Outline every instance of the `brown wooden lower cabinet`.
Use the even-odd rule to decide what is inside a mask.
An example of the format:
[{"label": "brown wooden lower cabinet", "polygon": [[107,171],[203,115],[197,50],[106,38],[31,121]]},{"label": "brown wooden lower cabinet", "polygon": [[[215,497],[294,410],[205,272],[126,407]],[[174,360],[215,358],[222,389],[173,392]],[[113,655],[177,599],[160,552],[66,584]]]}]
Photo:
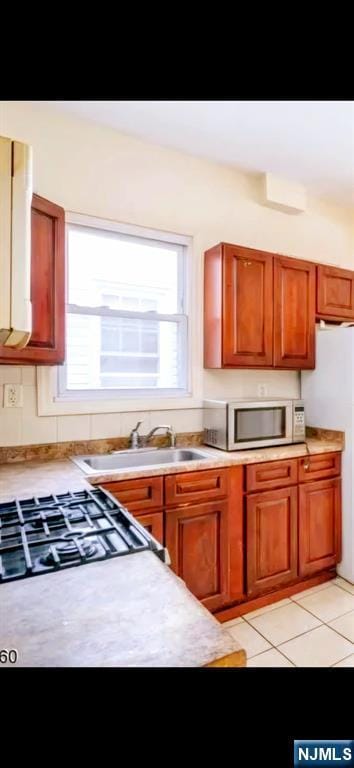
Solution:
[{"label": "brown wooden lower cabinet", "polygon": [[297,515],[298,492],[296,487],[291,487],[252,495],[247,498],[247,524],[246,528],[247,546],[247,596],[253,596],[291,581],[297,577],[297,554],[298,550],[297,537],[298,526]]},{"label": "brown wooden lower cabinet", "polygon": [[211,610],[218,608],[227,603],[229,598],[228,535],[228,500],[224,500],[198,504],[169,510],[166,514],[166,545],[171,558],[171,566],[175,573],[185,581],[186,585],[194,595],[202,601],[205,606]]},{"label": "brown wooden lower cabinet", "polygon": [[163,512],[153,512],[145,514],[141,515],[134,515],[136,519],[141,525],[147,529],[149,533],[161,543],[163,543],[164,536],[163,525]]},{"label": "brown wooden lower cabinet", "polygon": [[337,478],[304,484],[299,486],[299,576],[307,576],[333,566],[341,560],[341,479]]},{"label": "brown wooden lower cabinet", "polygon": [[323,576],[341,560],[341,457],[339,451],[296,459],[267,462],[245,467],[240,466],[110,482],[102,485],[117,497],[147,530],[169,550],[172,568],[196,597],[211,611],[225,613],[255,599],[272,601],[279,590],[286,589],[300,581]]}]

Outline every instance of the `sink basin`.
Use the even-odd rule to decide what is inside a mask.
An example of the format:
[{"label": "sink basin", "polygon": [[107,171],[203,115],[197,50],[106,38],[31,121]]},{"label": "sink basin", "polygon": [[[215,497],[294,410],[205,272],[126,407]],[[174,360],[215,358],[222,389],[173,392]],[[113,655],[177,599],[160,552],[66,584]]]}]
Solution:
[{"label": "sink basin", "polygon": [[188,461],[203,460],[211,459],[211,455],[201,450],[192,448],[169,448],[167,449],[138,449],[135,451],[125,451],[107,454],[71,457],[72,461],[78,465],[86,474],[91,474],[99,472],[109,472],[122,469],[148,468],[154,466],[168,464],[174,464]]}]

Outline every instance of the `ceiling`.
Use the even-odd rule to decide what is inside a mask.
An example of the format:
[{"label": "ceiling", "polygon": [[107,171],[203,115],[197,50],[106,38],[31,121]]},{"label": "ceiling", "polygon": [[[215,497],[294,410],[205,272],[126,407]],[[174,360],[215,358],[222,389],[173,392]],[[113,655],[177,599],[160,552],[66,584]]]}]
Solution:
[{"label": "ceiling", "polygon": [[157,144],[173,148],[250,172],[270,172],[305,185],[310,193],[329,199],[346,206],[354,205],[354,102],[346,101],[51,101],[38,103],[75,114],[82,118],[104,124],[123,132]]}]

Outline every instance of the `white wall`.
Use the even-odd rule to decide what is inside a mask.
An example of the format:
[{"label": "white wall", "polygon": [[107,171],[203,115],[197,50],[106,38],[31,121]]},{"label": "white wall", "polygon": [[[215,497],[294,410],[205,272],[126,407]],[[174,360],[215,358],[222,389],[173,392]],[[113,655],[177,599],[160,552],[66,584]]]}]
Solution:
[{"label": "white wall", "polygon": [[[198,276],[193,302],[198,308],[193,363],[204,395],[257,396],[258,383],[266,383],[268,396],[298,396],[298,373],[282,371],[204,371],[202,360],[202,270],[204,250],[222,240],[302,258],[354,268],[352,212],[329,203],[309,198],[307,212],[297,215],[286,214],[261,205],[260,179],[201,159],[140,141],[99,125],[49,111],[44,105],[33,105],[23,102],[0,102],[0,134],[31,143],[34,151],[34,191],[72,211],[193,236],[193,258],[197,260]],[[0,409],[0,445],[10,445],[105,437],[128,433],[139,414],[89,414],[74,416],[37,416],[35,369],[0,365],[0,385],[17,381],[24,384],[24,409]],[[172,422],[179,431],[201,429],[201,410],[194,409],[189,411],[147,412],[143,414],[145,429],[160,422]],[[3,394],[0,390],[0,403],[3,404]]]}]

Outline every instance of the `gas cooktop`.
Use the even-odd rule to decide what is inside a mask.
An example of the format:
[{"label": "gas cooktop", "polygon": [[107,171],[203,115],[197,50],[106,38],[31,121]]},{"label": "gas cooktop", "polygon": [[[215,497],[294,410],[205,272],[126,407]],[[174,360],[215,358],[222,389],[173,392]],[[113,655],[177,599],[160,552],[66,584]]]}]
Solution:
[{"label": "gas cooktop", "polygon": [[125,508],[108,492],[99,487],[94,489],[20,500],[0,504],[0,582],[4,582],[48,573],[62,569],[148,550],[155,552],[164,562],[168,562],[167,550],[143,528]]}]

